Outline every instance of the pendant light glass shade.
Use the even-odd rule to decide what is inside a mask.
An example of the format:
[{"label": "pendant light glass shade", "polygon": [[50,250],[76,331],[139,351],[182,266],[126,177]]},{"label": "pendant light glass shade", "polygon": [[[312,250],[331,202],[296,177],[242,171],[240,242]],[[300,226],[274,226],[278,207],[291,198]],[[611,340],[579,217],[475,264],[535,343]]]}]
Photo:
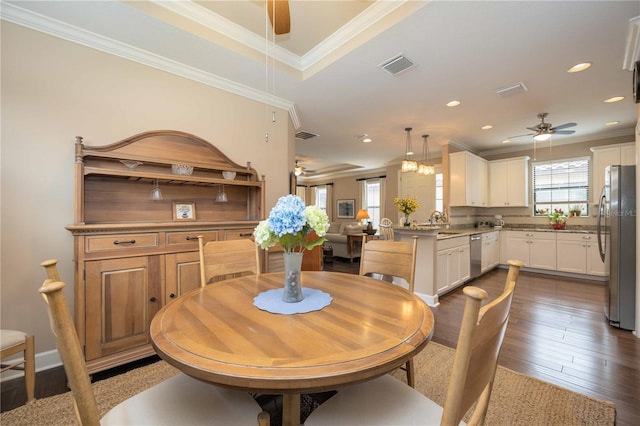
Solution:
[{"label": "pendant light glass shade", "polygon": [[423,139],[423,162],[418,165],[417,169],[417,173],[425,175],[430,175],[435,174],[435,169],[433,165],[428,164],[428,145],[427,138],[430,136],[427,134],[422,135]]},{"label": "pendant light glass shade", "polygon": [[406,139],[405,156],[405,160],[403,160],[401,168],[401,172],[414,172],[418,170],[418,166],[417,162],[411,159],[413,152],[411,141],[411,136],[410,132],[413,129],[409,127],[404,129],[407,134]]}]

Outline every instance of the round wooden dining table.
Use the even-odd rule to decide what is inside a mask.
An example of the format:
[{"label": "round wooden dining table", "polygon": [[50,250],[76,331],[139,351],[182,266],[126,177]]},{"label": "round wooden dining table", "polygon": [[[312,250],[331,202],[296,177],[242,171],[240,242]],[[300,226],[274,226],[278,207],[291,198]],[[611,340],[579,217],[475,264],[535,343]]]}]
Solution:
[{"label": "round wooden dining table", "polygon": [[161,309],[152,320],[150,331],[153,346],[160,357],[186,374],[217,385],[250,392],[283,395],[283,425],[300,424],[300,394],[323,392],[372,379],[400,367],[424,348],[433,334],[434,318],[430,308],[418,297],[398,285],[364,276],[332,272],[303,271],[301,278],[303,287],[321,290],[332,297],[331,303],[322,309],[306,313],[290,314],[271,313],[254,306],[254,298],[265,291],[283,287],[285,275],[281,272],[247,276],[218,282],[185,294]]}]

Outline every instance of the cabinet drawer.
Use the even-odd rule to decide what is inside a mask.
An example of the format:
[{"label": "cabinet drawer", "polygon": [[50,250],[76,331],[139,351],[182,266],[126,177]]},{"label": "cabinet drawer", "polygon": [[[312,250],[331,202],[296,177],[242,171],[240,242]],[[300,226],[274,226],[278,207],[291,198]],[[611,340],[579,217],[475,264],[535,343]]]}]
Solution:
[{"label": "cabinet drawer", "polygon": [[189,248],[198,249],[198,236],[201,235],[204,237],[204,243],[211,241],[218,241],[218,231],[182,231],[180,232],[168,232],[166,235],[166,243],[167,247],[172,247],[174,248],[178,246],[187,249]]},{"label": "cabinet drawer", "polygon": [[143,234],[123,234],[104,236],[87,236],[85,241],[87,253],[105,252],[121,250],[128,250],[134,248],[158,248],[158,233],[145,233]]},{"label": "cabinet drawer", "polygon": [[244,229],[232,229],[224,231],[225,240],[246,239],[253,239],[253,234],[254,228],[248,228]]}]

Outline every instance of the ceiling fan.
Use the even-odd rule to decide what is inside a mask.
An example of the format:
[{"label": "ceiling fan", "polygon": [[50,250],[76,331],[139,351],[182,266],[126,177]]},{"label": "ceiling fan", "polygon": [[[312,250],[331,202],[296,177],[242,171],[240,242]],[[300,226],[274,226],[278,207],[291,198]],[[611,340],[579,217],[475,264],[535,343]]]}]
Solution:
[{"label": "ceiling fan", "polygon": [[544,141],[549,139],[552,134],[565,135],[575,134],[575,130],[563,130],[578,125],[572,122],[556,126],[555,127],[550,123],[545,122],[545,118],[549,115],[543,112],[536,116],[540,119],[540,123],[532,127],[527,127],[527,129],[533,131],[533,133],[509,137],[512,138],[527,136],[533,136],[534,141]]},{"label": "ceiling fan", "polygon": [[310,170],[304,167],[299,164],[299,160],[295,160],[294,174],[297,176],[301,176],[301,175],[305,176],[317,173],[317,171],[315,170]]},{"label": "ceiling fan", "polygon": [[273,28],[276,35],[286,34],[290,32],[290,13],[288,0],[265,0],[267,7],[270,20]]}]

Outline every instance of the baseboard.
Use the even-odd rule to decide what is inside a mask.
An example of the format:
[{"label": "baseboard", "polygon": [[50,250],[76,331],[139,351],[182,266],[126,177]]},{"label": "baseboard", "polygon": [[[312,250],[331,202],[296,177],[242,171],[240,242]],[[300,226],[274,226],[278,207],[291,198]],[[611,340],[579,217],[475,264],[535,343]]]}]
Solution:
[{"label": "baseboard", "polygon": [[427,305],[431,307],[435,307],[439,305],[439,302],[438,295],[431,295],[420,293],[414,292],[417,296],[421,298]]},{"label": "baseboard", "polygon": [[[36,373],[47,370],[53,368],[63,365],[57,350],[51,350],[44,352],[35,354]],[[24,372],[17,370],[8,370],[1,373],[0,379],[0,383],[17,378],[24,377]]]}]

